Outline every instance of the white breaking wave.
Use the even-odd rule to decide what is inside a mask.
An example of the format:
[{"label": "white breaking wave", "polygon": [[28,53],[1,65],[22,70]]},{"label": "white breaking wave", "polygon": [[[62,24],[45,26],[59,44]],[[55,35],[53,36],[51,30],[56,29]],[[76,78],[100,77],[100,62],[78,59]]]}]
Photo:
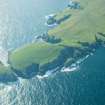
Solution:
[{"label": "white breaking wave", "polygon": [[64,68],[60,71],[63,72],[70,72],[78,70],[79,66],[75,66],[77,67],[70,67]]},{"label": "white breaking wave", "polygon": [[39,75],[35,76],[39,79],[47,78],[53,74],[56,73],[59,67],[56,68],[52,70],[47,71],[44,75],[40,76],[42,75]]},{"label": "white breaking wave", "polygon": [[87,55],[83,58],[79,59],[76,63],[76,64],[80,64],[81,63],[88,58],[91,54],[89,55]]},{"label": "white breaking wave", "polygon": [[12,90],[12,86],[7,86],[9,87],[6,87],[0,90],[0,96],[6,93],[4,92],[8,92],[7,93]]},{"label": "white breaking wave", "polygon": [[[47,24],[47,22],[44,24],[50,28],[52,28],[58,25],[56,22],[52,24],[48,25],[50,24]],[[47,20],[54,17],[55,15],[56,14],[51,14],[46,16],[45,17],[46,21]]]},{"label": "white breaking wave", "polygon": [[53,74],[54,71],[48,71],[45,73],[46,74],[42,76],[40,75],[35,76],[39,79],[47,78],[48,77]]},{"label": "white breaking wave", "polygon": [[47,20],[55,16],[55,14],[51,14],[46,16],[45,15],[45,19],[47,19]]},{"label": "white breaking wave", "polygon": [[61,72],[70,72],[75,71],[79,69],[79,65],[88,58],[91,54],[90,55],[86,55],[85,57],[80,59],[75,63],[74,63],[69,67],[63,67],[61,70]]},{"label": "white breaking wave", "polygon": [[7,51],[1,47],[0,48],[0,62],[1,62],[5,65],[3,66],[8,66],[9,65],[8,62],[8,51]]},{"label": "white breaking wave", "polygon": [[52,24],[50,25],[46,23],[45,24],[45,25],[51,28],[52,28],[58,25],[57,23]]},{"label": "white breaking wave", "polygon": [[[83,58],[79,59],[76,63],[74,63],[69,67],[63,67],[61,70],[61,72],[70,72],[77,71],[79,69],[79,65],[84,61],[91,55],[93,55],[93,53],[89,55],[87,55]],[[35,76],[39,79],[42,79],[47,78],[53,74],[57,71],[55,68],[54,70],[50,70],[45,73],[45,75],[40,76],[42,75],[40,75]],[[57,69],[58,69],[58,68],[57,67]]]}]

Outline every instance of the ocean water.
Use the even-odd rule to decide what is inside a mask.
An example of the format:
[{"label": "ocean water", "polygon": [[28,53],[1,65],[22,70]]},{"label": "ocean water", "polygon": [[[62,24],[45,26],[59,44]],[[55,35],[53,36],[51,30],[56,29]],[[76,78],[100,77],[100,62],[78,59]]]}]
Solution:
[{"label": "ocean water", "polygon": [[69,0],[52,0],[54,1],[48,0],[0,0],[0,46],[2,46],[7,49],[13,49],[22,46],[24,44],[29,43],[33,40],[36,35],[40,35],[45,32],[46,32],[47,28],[45,25],[46,20],[45,17],[45,16],[56,12],[61,10],[67,6]]},{"label": "ocean water", "polygon": [[39,77],[38,76],[27,80],[19,78],[19,80],[18,82],[7,84],[9,85],[0,84],[0,105],[104,105],[105,101],[105,59],[104,55],[105,53],[105,49],[104,47],[100,47],[93,55],[91,55],[86,59],[82,62],[80,63],[79,68],[70,71],[66,70],[64,72],[60,72],[53,74],[47,76]]},{"label": "ocean water", "polygon": [[[105,105],[105,56],[104,58],[105,52],[105,48],[103,47],[98,48],[95,53],[88,56],[78,61],[77,62],[78,66],[77,67],[75,63],[73,66],[75,68],[65,68],[63,71],[54,73],[50,72],[47,72],[45,76],[41,77],[42,76],[38,76],[28,80],[19,78],[19,81],[18,81],[14,83],[4,84],[0,83],[0,105]],[[13,0],[9,1],[5,0],[0,0],[0,38],[3,40],[0,40],[2,46],[6,48],[15,48],[31,41],[32,40],[31,38],[38,34],[38,35],[47,30],[47,27],[44,26],[45,19],[44,17],[49,14],[58,11],[66,6],[66,5],[68,1],[64,0],[52,0],[54,1],[46,0],[26,0],[28,1],[22,0]]]}]

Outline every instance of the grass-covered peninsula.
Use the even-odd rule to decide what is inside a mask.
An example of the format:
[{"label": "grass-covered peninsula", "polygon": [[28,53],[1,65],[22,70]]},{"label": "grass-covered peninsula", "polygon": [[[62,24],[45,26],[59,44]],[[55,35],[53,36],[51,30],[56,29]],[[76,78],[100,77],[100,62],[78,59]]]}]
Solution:
[{"label": "grass-covered peninsula", "polygon": [[[9,70],[5,72],[5,68],[4,70],[1,65],[0,70],[0,75],[2,74],[9,73],[8,71],[12,71],[11,73],[15,74],[22,77],[27,78],[31,75],[32,76],[36,74],[42,74],[46,72],[46,70],[55,69],[55,68],[64,66],[69,65],[77,59],[85,55],[91,51],[93,50],[91,49],[98,48],[105,40],[105,4],[105,0],[95,0],[91,1],[87,0],[81,0],[77,2],[81,3],[80,4],[80,8],[78,9],[68,7],[61,11],[55,14],[55,20],[60,23],[55,27],[49,30],[46,35],[49,38],[53,36],[54,36],[55,39],[56,37],[60,39],[60,41],[56,43],[50,43],[51,40],[49,41],[44,40],[43,42],[29,44],[22,47],[12,52],[11,53],[9,56],[9,63],[10,65],[8,69],[10,68],[12,70]],[[68,18],[64,19],[65,15]]]}]

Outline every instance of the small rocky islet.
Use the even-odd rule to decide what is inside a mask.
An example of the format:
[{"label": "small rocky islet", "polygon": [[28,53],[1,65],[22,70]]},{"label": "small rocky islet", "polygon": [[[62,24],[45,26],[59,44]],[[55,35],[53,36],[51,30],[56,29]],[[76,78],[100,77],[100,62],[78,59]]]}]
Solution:
[{"label": "small rocky islet", "polygon": [[[51,25],[52,23],[53,25],[56,21],[57,25],[54,27],[48,30],[48,32],[44,34],[40,37],[38,38],[42,38],[43,42],[32,43],[28,44],[13,51],[9,54],[8,59],[8,64],[10,65],[5,66],[1,61],[0,66],[0,81],[3,82],[7,82],[14,81],[18,80],[18,77],[27,78],[25,79],[31,78],[36,75],[43,75],[49,70],[56,69],[56,67],[59,71],[63,66],[67,67],[69,66],[77,60],[83,57],[92,52],[96,49],[103,45],[105,41],[105,20],[104,22],[105,16],[105,8],[104,3],[105,5],[105,0],[96,0],[89,2],[91,1],[85,0],[72,0],[74,4],[70,5],[70,4],[63,10],[57,13],[52,17],[48,19],[47,24]],[[78,7],[72,7],[74,6],[72,5],[77,6]]]}]

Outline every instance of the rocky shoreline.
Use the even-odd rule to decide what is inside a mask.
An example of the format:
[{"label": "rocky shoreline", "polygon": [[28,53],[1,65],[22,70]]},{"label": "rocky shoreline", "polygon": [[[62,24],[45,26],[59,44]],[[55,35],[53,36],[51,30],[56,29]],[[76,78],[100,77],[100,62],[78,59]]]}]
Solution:
[{"label": "rocky shoreline", "polygon": [[[4,82],[4,83],[17,81],[18,79],[18,77],[23,77],[21,78],[27,79],[31,78],[37,75],[45,75],[46,72],[57,68],[57,71],[60,71],[61,68],[65,66],[66,67],[68,67],[81,58],[82,58],[91,53],[94,53],[95,50],[102,46],[104,42],[100,40],[99,40],[93,44],[89,44],[91,45],[85,43],[81,43],[83,47],[79,48],[70,47],[66,46],[64,48],[60,53],[60,54],[56,59],[51,62],[48,63],[41,66],[38,64],[34,64],[34,63],[26,68],[22,71],[17,70],[14,68],[12,66],[11,62],[8,63],[10,63],[9,66],[10,64],[9,68],[10,68],[9,70],[7,66],[7,69],[8,71],[4,73],[1,74],[0,72],[0,82]],[[72,60],[67,60],[70,59]],[[5,66],[4,67],[5,69]]]}]

